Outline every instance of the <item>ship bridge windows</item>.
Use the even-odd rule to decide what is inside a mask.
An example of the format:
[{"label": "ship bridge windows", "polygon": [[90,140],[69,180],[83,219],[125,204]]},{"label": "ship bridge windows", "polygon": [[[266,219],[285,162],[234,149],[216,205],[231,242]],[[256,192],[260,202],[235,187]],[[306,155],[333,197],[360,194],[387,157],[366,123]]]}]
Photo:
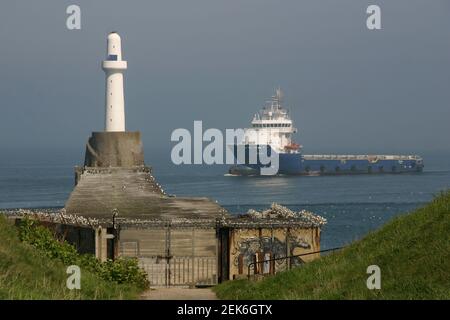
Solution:
[{"label": "ship bridge windows", "polygon": [[271,123],[267,124],[252,124],[252,127],[259,128],[278,128],[291,127],[291,124],[285,123]]}]

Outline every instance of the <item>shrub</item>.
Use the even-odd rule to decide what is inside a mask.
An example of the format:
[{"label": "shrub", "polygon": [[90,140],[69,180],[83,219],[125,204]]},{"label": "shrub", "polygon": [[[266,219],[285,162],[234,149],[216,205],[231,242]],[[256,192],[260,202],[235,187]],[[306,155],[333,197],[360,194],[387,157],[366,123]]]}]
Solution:
[{"label": "shrub", "polygon": [[148,288],[149,284],[146,273],[138,265],[137,259],[131,258],[119,258],[115,260],[108,260],[102,263],[92,255],[88,254],[79,254],[74,246],[63,240],[58,240],[50,230],[40,225],[37,221],[26,218],[20,221],[18,228],[20,240],[29,244],[41,251],[47,256],[51,258],[55,258],[60,260],[67,265],[77,265],[90,271],[98,275],[104,280],[116,282],[120,284],[125,283],[134,284],[143,289]]}]

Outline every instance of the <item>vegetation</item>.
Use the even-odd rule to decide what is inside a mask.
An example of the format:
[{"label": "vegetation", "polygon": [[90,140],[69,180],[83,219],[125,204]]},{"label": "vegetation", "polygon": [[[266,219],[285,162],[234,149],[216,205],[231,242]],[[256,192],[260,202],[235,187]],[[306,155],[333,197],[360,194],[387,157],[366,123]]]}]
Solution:
[{"label": "vegetation", "polygon": [[[0,299],[130,299],[137,298],[139,294],[148,284],[144,273],[138,268],[135,260],[122,259],[101,263],[91,255],[79,255],[74,247],[66,242],[56,240],[51,232],[47,229],[37,225],[33,220],[23,220],[19,228],[15,228],[4,216],[0,215]],[[81,290],[69,290],[66,286],[67,275],[66,268],[70,265],[78,265],[81,269]]]},{"label": "vegetation", "polygon": [[80,255],[74,246],[64,241],[57,241],[49,229],[38,225],[38,221],[27,219],[20,221],[19,230],[19,239],[30,244],[41,251],[50,258],[55,258],[59,259],[66,265],[77,265],[90,271],[98,275],[104,280],[137,285],[140,289],[146,289],[149,285],[146,274],[143,270],[139,268],[137,260],[129,258],[120,258],[116,260],[108,260],[102,263],[92,255],[88,254]]},{"label": "vegetation", "polygon": [[[224,299],[450,299],[450,190],[436,197],[430,204],[409,214],[395,218],[379,230],[375,231],[344,249],[298,268],[269,277],[259,282],[244,280],[229,281],[214,288],[218,297]],[[369,290],[365,284],[369,276],[366,272],[368,265],[378,265],[381,270],[381,290]]]}]

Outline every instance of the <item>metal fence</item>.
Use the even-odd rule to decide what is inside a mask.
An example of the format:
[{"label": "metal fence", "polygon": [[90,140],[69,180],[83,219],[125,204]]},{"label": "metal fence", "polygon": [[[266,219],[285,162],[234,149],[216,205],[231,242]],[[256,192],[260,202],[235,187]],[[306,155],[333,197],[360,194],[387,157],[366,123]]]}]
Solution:
[{"label": "metal fence", "polygon": [[[304,263],[301,257],[316,254],[322,254],[320,253],[335,251],[343,248],[342,246],[334,248],[312,252],[296,255],[287,256],[275,258],[266,259],[248,264],[247,277],[250,279],[252,275],[269,275],[274,274],[281,271],[289,270]],[[301,263],[293,263],[294,258]],[[281,268],[277,269],[277,265],[281,265]],[[285,262],[283,263],[277,263],[279,262]],[[253,270],[253,273],[250,271]]]}]

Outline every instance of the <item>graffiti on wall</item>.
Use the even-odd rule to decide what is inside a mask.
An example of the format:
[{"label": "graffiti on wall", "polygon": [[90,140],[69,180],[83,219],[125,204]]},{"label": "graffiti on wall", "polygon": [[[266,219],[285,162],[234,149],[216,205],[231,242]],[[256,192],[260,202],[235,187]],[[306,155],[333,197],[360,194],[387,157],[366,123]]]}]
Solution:
[{"label": "graffiti on wall", "polygon": [[[289,235],[282,240],[276,237],[265,236],[259,237],[253,236],[243,237],[238,241],[237,241],[232,253],[234,257],[234,261],[233,262],[236,267],[242,268],[241,263],[245,268],[251,263],[255,261],[255,256],[258,254],[264,254],[264,259],[271,258],[275,258],[295,255],[296,249],[308,249],[312,246],[302,238],[298,236]],[[291,266],[296,266],[305,262],[299,257],[295,257],[290,260]],[[286,260],[278,260],[274,262],[277,264],[277,270],[282,269],[284,264],[286,264]],[[289,242],[287,244],[285,239]]]}]

